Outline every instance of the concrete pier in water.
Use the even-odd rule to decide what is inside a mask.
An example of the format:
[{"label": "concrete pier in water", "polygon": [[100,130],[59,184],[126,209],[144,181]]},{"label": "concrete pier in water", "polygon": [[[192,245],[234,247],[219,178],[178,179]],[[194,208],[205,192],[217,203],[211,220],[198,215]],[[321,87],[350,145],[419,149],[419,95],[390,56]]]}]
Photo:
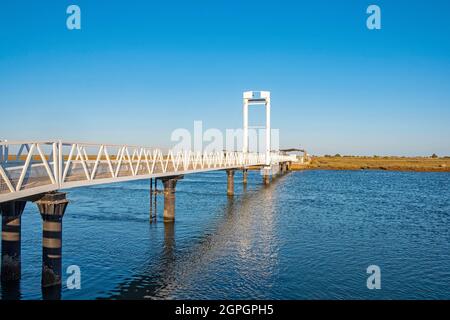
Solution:
[{"label": "concrete pier in water", "polygon": [[227,195],[229,196],[233,196],[234,194],[234,178],[235,170],[231,169],[232,170],[226,170],[227,176]]},{"label": "concrete pier in water", "polygon": [[2,226],[1,269],[1,281],[4,282],[20,280],[21,276],[21,216],[24,210],[27,201],[10,201],[0,204],[0,210],[2,214]]},{"label": "concrete pier in water", "polygon": [[175,219],[175,193],[176,185],[178,180],[183,179],[182,175],[176,176],[165,177],[161,179],[163,183],[164,189],[164,209],[163,218],[164,222],[173,222]]},{"label": "concrete pier in water", "polygon": [[242,171],[243,177],[243,183],[244,185],[248,183],[248,169],[245,169],[245,167]]},{"label": "concrete pier in water", "polygon": [[66,193],[55,192],[46,194],[39,200],[36,203],[39,209],[43,222],[43,239],[42,244],[43,248],[42,257],[42,287],[61,286],[62,270],[62,221],[68,202],[66,198]]}]

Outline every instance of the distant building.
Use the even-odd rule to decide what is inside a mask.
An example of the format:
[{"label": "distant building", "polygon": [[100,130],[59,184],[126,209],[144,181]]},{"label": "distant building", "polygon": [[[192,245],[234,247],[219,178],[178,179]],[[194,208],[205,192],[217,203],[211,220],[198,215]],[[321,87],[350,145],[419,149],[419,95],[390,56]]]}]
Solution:
[{"label": "distant building", "polygon": [[297,162],[302,164],[304,163],[308,163],[311,159],[310,155],[309,155],[305,149],[289,148],[291,149],[281,149],[280,152],[281,153],[285,155],[295,155],[297,159]]}]

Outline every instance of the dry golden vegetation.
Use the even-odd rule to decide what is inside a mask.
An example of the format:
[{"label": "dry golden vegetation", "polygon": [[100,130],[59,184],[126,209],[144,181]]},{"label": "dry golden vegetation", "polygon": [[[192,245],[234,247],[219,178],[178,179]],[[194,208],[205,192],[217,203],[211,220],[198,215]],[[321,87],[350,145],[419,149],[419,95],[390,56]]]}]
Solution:
[{"label": "dry golden vegetation", "polygon": [[[290,166],[292,170],[322,169],[327,170],[382,170],[401,171],[450,172],[450,157],[441,157],[437,158],[427,157],[380,157],[376,156],[372,157],[352,156],[322,156],[318,157],[312,157],[311,161],[306,164],[294,163]],[[96,160],[97,156],[93,155],[88,155],[89,160]],[[41,161],[40,156],[33,156],[33,161]],[[20,156],[19,161],[26,161],[26,156]],[[116,156],[111,154],[110,159],[116,161]],[[16,160],[16,158],[10,155],[9,160]],[[100,161],[106,161],[106,157],[102,156]],[[259,167],[250,168],[250,169],[259,170]],[[46,160],[50,160],[47,156]],[[68,160],[66,155],[65,160]]]},{"label": "dry golden vegetation", "polygon": [[310,163],[306,165],[293,165],[292,169],[319,169],[342,170],[381,170],[404,171],[422,171],[445,172],[450,172],[450,157],[439,158],[423,157],[378,157],[336,156],[328,156],[324,157],[313,157]]}]

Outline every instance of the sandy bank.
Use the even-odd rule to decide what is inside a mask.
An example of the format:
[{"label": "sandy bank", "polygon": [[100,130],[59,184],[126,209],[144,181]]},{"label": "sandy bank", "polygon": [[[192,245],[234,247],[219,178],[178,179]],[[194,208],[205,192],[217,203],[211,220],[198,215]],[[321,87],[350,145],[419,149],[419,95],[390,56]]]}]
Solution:
[{"label": "sandy bank", "polygon": [[328,170],[379,170],[402,171],[433,172],[450,172],[450,157],[440,158],[418,157],[354,157],[346,156],[344,157],[313,157],[311,163],[306,165],[296,164],[291,165],[293,170],[321,169]]}]

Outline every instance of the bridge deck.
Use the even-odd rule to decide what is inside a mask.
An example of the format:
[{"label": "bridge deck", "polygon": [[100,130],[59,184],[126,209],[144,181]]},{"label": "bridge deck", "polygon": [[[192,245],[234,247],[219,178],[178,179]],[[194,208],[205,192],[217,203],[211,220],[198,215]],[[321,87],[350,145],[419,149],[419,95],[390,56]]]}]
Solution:
[{"label": "bridge deck", "polygon": [[[0,142],[0,203],[31,196],[45,192],[61,189],[99,184],[186,174],[209,171],[256,166],[262,166],[266,164],[266,155],[256,153],[226,152],[202,153],[169,151],[165,154],[160,150],[136,146],[74,143],[55,141],[45,142]],[[275,153],[271,153],[271,163],[293,161],[292,157]]]}]

